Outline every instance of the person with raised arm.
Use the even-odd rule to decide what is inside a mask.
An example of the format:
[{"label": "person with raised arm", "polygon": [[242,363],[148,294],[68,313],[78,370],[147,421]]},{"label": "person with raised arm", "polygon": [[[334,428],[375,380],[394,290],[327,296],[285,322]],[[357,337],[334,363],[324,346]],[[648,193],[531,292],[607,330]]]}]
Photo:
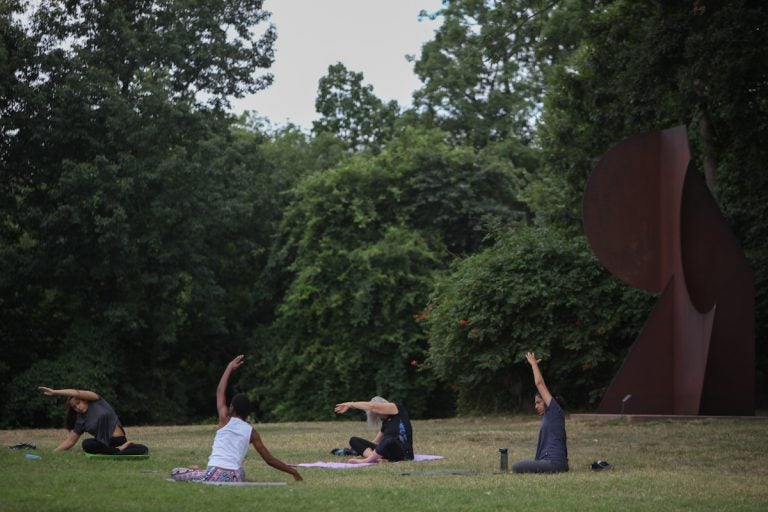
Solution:
[{"label": "person with raised arm", "polygon": [[366,412],[368,425],[372,427],[380,426],[380,430],[373,441],[355,437],[350,438],[349,443],[351,450],[363,457],[362,459],[354,458],[347,461],[352,464],[373,463],[381,461],[394,461],[410,460],[414,459],[412,427],[408,413],[402,403],[398,402],[392,403],[379,396],[375,396],[370,401],[352,402],[346,402],[335,405],[336,414],[343,414],[352,409],[358,409]]},{"label": "person with raised arm", "polygon": [[518,461],[511,467],[514,473],[550,473],[565,472],[569,471],[565,422],[565,414],[563,408],[563,400],[559,397],[553,397],[546,384],[539,367],[539,361],[533,352],[527,352],[526,358],[531,367],[535,386],[537,390],[534,397],[534,406],[538,415],[542,417],[535,459]]},{"label": "person with raised arm", "polygon": [[243,364],[244,355],[238,355],[226,367],[219,381],[216,392],[216,404],[218,412],[218,429],[216,433],[206,469],[203,470],[196,466],[174,468],[171,472],[172,479],[181,481],[240,482],[245,481],[245,472],[242,465],[251,444],[267,464],[274,468],[292,475],[295,481],[303,480],[296,469],[286,464],[272,455],[263,443],[259,434],[247,421],[251,408],[250,400],[245,393],[235,394],[228,405],[226,399],[226,390],[231,373]]},{"label": "person with raised arm", "polygon": [[37,389],[47,396],[61,396],[66,397],[65,429],[70,433],[53,451],[59,451],[68,450],[76,444],[83,433],[87,432],[95,437],[83,440],[82,448],[86,453],[104,455],[145,455],[150,451],[145,445],[137,444],[127,440],[125,430],[114,410],[108,402],[93,391],[72,389],[54,389],[42,386]]}]

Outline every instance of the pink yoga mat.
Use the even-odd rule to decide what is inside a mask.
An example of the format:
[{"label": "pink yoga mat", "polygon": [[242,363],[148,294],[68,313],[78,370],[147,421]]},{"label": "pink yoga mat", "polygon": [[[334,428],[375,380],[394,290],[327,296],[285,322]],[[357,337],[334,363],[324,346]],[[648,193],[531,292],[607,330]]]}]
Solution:
[{"label": "pink yoga mat", "polygon": [[[378,463],[372,463],[352,464],[344,462],[328,462],[318,461],[313,463],[307,463],[291,464],[292,466],[303,467],[316,467],[334,469],[342,469],[357,468],[375,465]],[[431,455],[415,454],[414,457],[413,462],[427,461],[432,460],[442,459],[442,456]],[[406,463],[410,461],[402,461]]]}]

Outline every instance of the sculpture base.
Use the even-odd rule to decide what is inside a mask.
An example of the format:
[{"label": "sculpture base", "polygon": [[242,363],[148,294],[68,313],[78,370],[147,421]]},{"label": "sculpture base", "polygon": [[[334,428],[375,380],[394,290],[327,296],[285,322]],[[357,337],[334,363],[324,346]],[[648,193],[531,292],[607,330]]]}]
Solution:
[{"label": "sculpture base", "polygon": [[690,421],[713,420],[727,420],[768,421],[768,416],[715,416],[693,415],[678,415],[634,414],[607,414],[585,413],[575,413],[568,416],[569,420],[577,422],[586,421],[609,422],[624,422],[630,424],[654,421],[660,422],[671,421]]}]

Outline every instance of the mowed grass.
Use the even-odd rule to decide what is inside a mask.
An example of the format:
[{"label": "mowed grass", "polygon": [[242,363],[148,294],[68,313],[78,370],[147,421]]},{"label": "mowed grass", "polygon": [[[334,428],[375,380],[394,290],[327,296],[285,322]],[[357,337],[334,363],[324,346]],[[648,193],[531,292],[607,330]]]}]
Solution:
[{"label": "mowed grass", "polygon": [[[288,482],[286,487],[222,487],[167,481],[172,467],[192,464],[205,465],[214,433],[214,426],[128,427],[129,439],[149,445],[152,458],[141,461],[86,460],[79,447],[68,452],[51,452],[66,433],[62,430],[0,430],[0,511],[247,511],[323,511],[327,510],[384,511],[588,510],[593,511],[642,510],[768,510],[768,421],[738,420],[707,420],[632,424],[567,421],[571,472],[557,475],[500,474],[498,448],[508,447],[510,463],[534,455],[539,423],[537,417],[519,416],[413,421],[416,453],[442,455],[444,459],[426,462],[408,462],[342,470],[300,468],[304,482],[294,482],[290,476],[267,466],[252,448],[244,464],[249,482]],[[361,422],[339,421],[255,425],[267,446],[277,457],[289,463],[346,460],[329,454],[330,449],[342,446],[351,435],[374,436]],[[37,443],[38,449],[32,452],[11,450],[4,447],[24,441]],[[601,458],[615,465],[610,471],[591,472],[590,463]],[[25,453],[41,454],[39,461],[24,458]],[[460,471],[472,474],[439,474]]]}]

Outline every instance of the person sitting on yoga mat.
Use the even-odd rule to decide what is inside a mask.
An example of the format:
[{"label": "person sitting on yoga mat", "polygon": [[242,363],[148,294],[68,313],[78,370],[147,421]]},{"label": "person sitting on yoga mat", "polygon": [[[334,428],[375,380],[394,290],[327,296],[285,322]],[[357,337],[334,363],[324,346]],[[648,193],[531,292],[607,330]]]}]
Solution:
[{"label": "person sitting on yoga mat", "polygon": [[516,462],[511,469],[516,473],[550,473],[565,472],[569,471],[565,424],[565,414],[562,406],[564,401],[559,397],[553,397],[545,383],[544,379],[538,365],[539,361],[533,352],[528,352],[526,358],[532,369],[534,381],[537,391],[534,397],[534,405],[538,415],[543,417],[541,423],[535,460],[524,460]]},{"label": "person sitting on yoga mat", "polygon": [[401,402],[392,403],[379,396],[375,396],[368,402],[346,402],[335,405],[336,414],[342,414],[351,409],[357,409],[366,411],[368,426],[373,427],[381,426],[380,430],[372,442],[355,436],[349,439],[349,443],[352,450],[363,457],[362,459],[351,459],[347,462],[354,464],[378,462],[380,460],[394,461],[410,460],[414,458],[413,447],[412,426],[407,411]]},{"label": "person sitting on yoga mat", "polygon": [[67,450],[76,444],[82,434],[87,432],[95,437],[83,440],[82,447],[85,453],[109,455],[146,455],[149,450],[146,446],[128,441],[126,437],[126,432],[114,410],[107,401],[93,391],[70,389],[54,389],[42,386],[38,388],[46,396],[67,396],[67,407],[65,417],[65,428],[69,431],[69,435],[58,446],[55,451]]},{"label": "person sitting on yoga mat", "polygon": [[250,400],[243,392],[234,395],[228,407],[226,400],[226,390],[229,378],[232,372],[243,364],[244,355],[239,355],[228,364],[222,375],[216,391],[216,400],[219,422],[206,469],[202,470],[196,466],[174,468],[171,472],[172,479],[182,481],[198,481],[241,482],[246,478],[242,464],[247,454],[250,442],[268,465],[292,475],[295,481],[303,480],[296,469],[275,458],[264,445],[258,433],[246,420],[251,410]]}]

